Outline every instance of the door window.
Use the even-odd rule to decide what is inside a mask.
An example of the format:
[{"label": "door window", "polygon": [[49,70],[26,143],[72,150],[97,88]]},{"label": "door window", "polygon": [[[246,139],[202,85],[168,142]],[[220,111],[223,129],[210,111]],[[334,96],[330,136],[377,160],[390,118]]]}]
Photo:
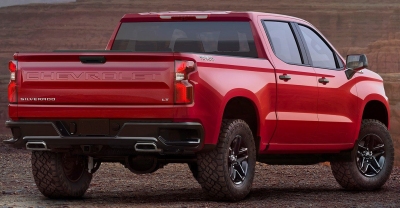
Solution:
[{"label": "door window", "polygon": [[307,47],[311,57],[312,62],[314,67],[325,68],[336,69],[337,67],[335,59],[335,54],[330,48],[323,40],[323,39],[312,30],[310,28],[300,25],[299,26],[300,30],[303,36],[306,43],[306,47]]},{"label": "door window", "polygon": [[264,21],[264,24],[267,30],[270,42],[272,45],[273,50],[276,56],[283,61],[287,63],[298,64],[302,64],[304,63],[301,57],[298,46],[289,23],[285,22]]}]

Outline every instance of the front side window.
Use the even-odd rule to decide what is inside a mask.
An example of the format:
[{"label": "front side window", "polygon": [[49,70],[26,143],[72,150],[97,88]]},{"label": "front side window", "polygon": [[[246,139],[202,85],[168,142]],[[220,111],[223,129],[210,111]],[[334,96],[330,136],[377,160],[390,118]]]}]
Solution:
[{"label": "front side window", "polygon": [[289,23],[285,22],[264,21],[264,24],[268,32],[269,38],[271,44],[275,54],[278,58],[287,63],[298,64],[303,64],[302,58],[301,58],[298,46]]},{"label": "front side window", "polygon": [[188,22],[126,22],[122,23],[115,39],[112,50],[126,50],[136,52],[180,52],[199,53],[223,55],[249,57],[258,57],[257,51],[249,22]]},{"label": "front side window", "polygon": [[299,24],[300,30],[304,38],[306,43],[306,47],[307,47],[311,57],[312,62],[314,67],[325,68],[335,69],[337,68],[335,60],[335,55],[333,52],[323,40],[314,31],[307,27],[300,25]]}]

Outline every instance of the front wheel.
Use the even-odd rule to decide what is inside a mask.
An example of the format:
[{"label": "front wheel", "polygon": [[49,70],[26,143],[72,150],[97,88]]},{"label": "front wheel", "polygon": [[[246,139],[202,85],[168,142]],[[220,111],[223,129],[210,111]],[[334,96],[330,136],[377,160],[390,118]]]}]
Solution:
[{"label": "front wheel", "polygon": [[222,200],[237,201],[246,197],[250,193],[255,172],[256,154],[255,145],[252,132],[246,122],[237,118],[236,120],[224,120],[221,127],[219,139],[217,146],[213,151],[198,154],[197,160],[198,166],[197,179],[205,192],[212,198],[216,200]]},{"label": "front wheel", "polygon": [[88,188],[92,178],[92,174],[87,171],[87,161],[85,157],[76,155],[71,155],[67,153],[58,153],[46,151],[33,151],[31,160],[32,164],[32,170],[35,182],[40,192],[45,196],[51,198],[77,198],[82,197]]},{"label": "front wheel", "polygon": [[390,176],[393,167],[394,157],[394,150],[391,137],[385,125],[376,120],[371,119],[363,120],[358,139],[351,153],[351,161],[335,161],[331,162],[331,168],[334,176],[338,183],[344,188],[350,190],[374,190],[383,186]]}]

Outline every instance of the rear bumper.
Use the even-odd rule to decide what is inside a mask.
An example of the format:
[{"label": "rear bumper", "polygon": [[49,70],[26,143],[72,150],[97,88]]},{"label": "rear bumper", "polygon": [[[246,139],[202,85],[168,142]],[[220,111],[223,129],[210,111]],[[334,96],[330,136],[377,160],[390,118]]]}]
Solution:
[{"label": "rear bumper", "polygon": [[[14,138],[4,141],[4,143],[9,144],[16,148],[25,148],[33,150],[52,150],[61,149],[80,148],[84,150],[86,148],[90,150],[92,146],[108,146],[109,148],[130,149],[134,152],[150,152],[162,154],[182,154],[193,153],[201,150],[204,145],[204,133],[203,126],[199,123],[193,122],[171,123],[166,122],[159,123],[129,122],[125,122],[116,130],[113,122],[103,119],[100,123],[96,121],[100,126],[96,127],[104,129],[97,129],[90,127],[94,129],[75,131],[81,127],[80,119],[76,121],[77,127],[66,126],[64,121],[7,121],[5,126],[11,129]],[[99,133],[99,135],[81,135],[85,132],[90,132],[90,131]],[[90,120],[91,124],[97,124]]]}]

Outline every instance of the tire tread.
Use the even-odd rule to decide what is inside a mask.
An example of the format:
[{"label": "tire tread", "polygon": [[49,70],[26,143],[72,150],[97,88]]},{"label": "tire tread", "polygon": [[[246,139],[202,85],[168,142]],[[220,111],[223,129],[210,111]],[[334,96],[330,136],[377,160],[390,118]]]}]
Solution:
[{"label": "tire tread", "polygon": [[[221,127],[217,147],[212,151],[198,154],[198,175],[197,179],[203,189],[212,199],[216,200],[220,200],[237,201],[243,199],[249,193],[251,188],[251,184],[244,190],[239,191],[231,190],[227,183],[232,183],[230,178],[225,177],[224,168],[224,150],[229,144],[227,139],[234,128],[241,126],[248,129],[248,134],[253,138],[251,131],[247,124],[243,120],[237,119],[223,119]],[[249,151],[255,152],[254,138],[252,139],[252,143],[251,147],[247,147]],[[250,183],[252,183],[253,178],[251,178]],[[249,177],[254,177],[254,172],[252,176]]]},{"label": "tire tread", "polygon": [[[356,175],[352,173],[352,169],[354,165],[354,161],[349,162],[339,161],[335,161],[331,162],[331,167],[334,177],[339,184],[344,188],[348,190],[374,190],[379,188],[386,182],[390,175],[393,165],[394,157],[393,144],[390,139],[388,149],[391,150],[391,154],[387,156],[385,164],[390,169],[389,173],[382,178],[377,185],[371,186],[367,186],[366,184],[362,183],[358,180]],[[360,132],[367,128],[369,128],[372,126],[378,126],[378,128],[387,130],[383,132],[387,138],[392,138],[391,137],[385,125],[381,122],[377,120],[373,119],[364,119],[362,122]],[[354,144],[357,145],[357,142]],[[356,146],[353,148],[357,148]]]},{"label": "tire tread", "polygon": [[83,179],[78,181],[78,188],[71,186],[71,182],[67,179],[63,171],[63,169],[60,163],[60,155],[56,153],[47,151],[33,151],[31,159],[32,167],[32,171],[34,178],[34,180],[40,192],[45,196],[49,198],[77,198],[82,197],[88,188],[92,178],[92,174],[84,173]]}]

